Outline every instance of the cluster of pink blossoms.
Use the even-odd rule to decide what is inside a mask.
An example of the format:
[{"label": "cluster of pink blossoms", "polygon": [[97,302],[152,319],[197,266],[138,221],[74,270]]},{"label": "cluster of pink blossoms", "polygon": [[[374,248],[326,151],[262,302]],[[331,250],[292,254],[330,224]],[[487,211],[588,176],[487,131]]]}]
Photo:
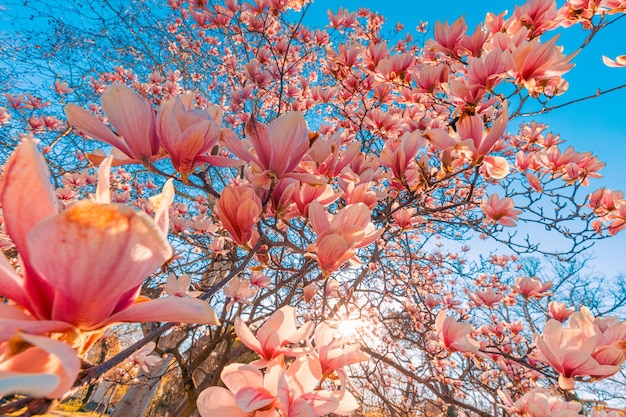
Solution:
[{"label": "cluster of pink blossoms", "polygon": [[[283,307],[272,314],[256,333],[256,337],[240,318],[235,319],[235,330],[242,343],[258,354],[261,358],[249,364],[234,363],[225,367],[221,374],[222,381],[226,387],[210,387],[200,394],[197,401],[198,409],[202,417],[264,417],[297,416],[319,417],[332,413],[336,415],[349,415],[360,406],[352,393],[346,389],[349,383],[344,367],[367,360],[368,356],[361,352],[359,344],[344,340],[331,323],[323,321],[316,328],[313,322],[308,322],[300,328],[296,327],[295,308]],[[314,345],[309,341],[314,331]]]}]

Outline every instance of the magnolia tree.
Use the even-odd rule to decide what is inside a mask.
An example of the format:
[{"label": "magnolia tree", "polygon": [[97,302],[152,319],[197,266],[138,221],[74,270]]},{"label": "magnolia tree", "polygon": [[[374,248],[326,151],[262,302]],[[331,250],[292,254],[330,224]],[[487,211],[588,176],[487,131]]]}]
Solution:
[{"label": "magnolia tree", "polygon": [[[598,31],[622,18],[626,3],[618,0],[556,2],[532,0],[508,14],[490,14],[471,32],[464,20],[384,33],[384,17],[369,11],[328,11],[329,25],[311,29],[302,22],[312,4],[304,0],[204,1],[170,0],[167,5],[148,2],[58,3],[53,9],[29,10],[31,20],[45,22],[13,33],[1,49],[8,58],[0,67],[6,86],[0,114],[0,146],[6,159],[0,185],[4,258],[0,256],[0,412],[27,416],[44,413],[73,394],[87,402],[101,390],[123,384],[127,394],[115,404],[114,415],[287,416],[363,415],[423,416],[620,416],[625,383],[622,372],[626,351],[625,288],[600,287],[581,270],[576,257],[592,243],[626,228],[626,202],[621,191],[585,188],[604,166],[593,154],[576,151],[541,123],[516,119],[531,107],[548,110],[553,97],[568,93],[567,72],[574,66],[576,53],[564,54],[557,32],[576,25],[587,32],[584,48]],[[563,243],[559,252],[524,234],[522,224],[540,225]],[[472,259],[471,238],[498,241],[508,251]],[[139,323],[116,354],[102,347],[130,323]],[[609,67],[626,67],[626,57],[604,58]]]}]

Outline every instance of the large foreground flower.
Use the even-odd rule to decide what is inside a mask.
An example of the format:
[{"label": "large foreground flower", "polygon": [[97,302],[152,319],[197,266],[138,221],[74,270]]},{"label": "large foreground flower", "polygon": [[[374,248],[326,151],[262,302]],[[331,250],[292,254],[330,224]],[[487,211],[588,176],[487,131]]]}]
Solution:
[{"label": "large foreground flower", "polygon": [[[168,201],[157,209],[156,222],[146,214],[123,205],[106,203],[108,193],[100,183],[95,201],[79,201],[59,214],[55,196],[49,180],[46,165],[34,142],[27,139],[20,144],[6,165],[0,188],[0,199],[7,230],[20,255],[20,273],[15,272],[4,258],[0,259],[0,295],[14,301],[34,320],[64,322],[73,326],[74,331],[62,331],[65,335],[64,340],[80,351],[86,349],[106,326],[118,322],[168,321],[213,324],[218,322],[214,312],[207,304],[197,299],[172,297],[146,301],[138,297],[141,285],[146,278],[172,256],[172,250],[166,239]],[[173,198],[173,190],[169,189],[164,198]],[[101,172],[100,178],[109,178]]]},{"label": "large foreground flower", "polygon": [[8,340],[0,340],[0,398],[10,394],[18,393],[39,397],[59,398],[71,388],[80,368],[80,362],[74,350],[66,344],[44,336],[40,336],[18,333]]}]

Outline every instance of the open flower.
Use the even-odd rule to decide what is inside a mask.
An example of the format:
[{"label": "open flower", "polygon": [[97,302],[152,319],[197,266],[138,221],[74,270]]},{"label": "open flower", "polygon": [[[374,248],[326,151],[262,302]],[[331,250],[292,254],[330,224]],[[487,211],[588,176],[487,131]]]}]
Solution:
[{"label": "open flower", "polygon": [[[32,320],[65,322],[73,327],[74,331],[64,331],[64,340],[80,351],[86,350],[110,324],[121,322],[166,321],[218,324],[215,312],[203,301],[191,298],[169,297],[147,301],[138,297],[144,279],[173,255],[166,238],[168,202],[158,206],[155,221],[144,213],[123,205],[107,203],[108,193],[103,190],[109,187],[100,183],[94,201],[85,200],[75,203],[59,214],[44,160],[33,141],[25,140],[18,147],[7,163],[0,187],[0,196],[6,228],[20,255],[20,275],[5,262],[0,262],[0,295],[14,301]],[[99,178],[109,178],[102,169]]]},{"label": "open flower", "polygon": [[438,314],[436,320],[436,334],[440,342],[451,352],[477,352],[480,346],[478,342],[470,337],[473,328],[471,324],[458,322],[453,316],[447,316],[446,310],[441,310]]},{"label": "open flower", "polygon": [[238,336],[244,344],[261,356],[262,360],[251,363],[253,364],[262,367],[267,365],[270,361],[282,355],[292,356],[299,352],[291,348],[288,345],[301,342],[308,338],[312,332],[314,326],[313,322],[309,322],[298,329],[296,325],[295,307],[285,306],[273,313],[262,326],[258,329],[256,338],[243,321],[239,318],[235,318],[235,330]]},{"label": "open flower", "polygon": [[173,167],[185,177],[197,166],[207,162],[216,165],[239,165],[240,161],[225,157],[206,154],[216,146],[221,133],[220,128],[223,112],[219,106],[212,106],[204,110],[193,108],[193,95],[185,94],[169,100],[162,104],[158,110],[156,122],[157,130],[162,146],[168,151]]},{"label": "open flower", "polygon": [[128,158],[124,163],[141,163],[144,158],[153,160],[159,156],[160,144],[156,132],[155,116],[151,103],[145,98],[125,85],[115,84],[101,96],[101,104],[105,115],[117,133],[115,133],[97,118],[86,110],[74,104],[68,104],[63,108],[69,123],[82,133],[95,139],[106,143],[118,149]]},{"label": "open flower", "polygon": [[291,112],[277,118],[267,125],[253,119],[246,124],[245,131],[250,141],[249,145],[241,141],[233,134],[226,133],[222,136],[225,144],[237,157],[250,163],[251,170],[260,183],[266,185],[268,179],[267,174],[271,174],[277,178],[282,178],[293,172],[309,149],[309,142],[307,126],[303,115],[299,112]]},{"label": "open flower", "polygon": [[484,201],[479,205],[486,217],[501,225],[510,227],[515,226],[515,222],[518,218],[517,215],[521,213],[521,210],[515,209],[513,200],[507,197],[500,199],[497,194],[492,194],[488,199]]},{"label": "open flower", "polygon": [[352,204],[342,208],[329,220],[324,208],[319,202],[314,200],[309,207],[309,215],[313,230],[318,236],[315,242],[316,255],[321,269],[326,273],[336,270],[346,261],[351,260],[358,262],[356,258],[356,249],[369,245],[378,239],[382,233],[382,229],[377,230],[371,221],[370,209],[363,203]]},{"label": "open flower", "polygon": [[134,352],[133,354],[128,357],[129,361],[135,365],[137,365],[146,373],[150,373],[150,368],[155,366],[163,361],[163,359],[156,355],[151,355],[155,348],[156,348],[156,344],[154,342],[150,342],[140,349]]}]

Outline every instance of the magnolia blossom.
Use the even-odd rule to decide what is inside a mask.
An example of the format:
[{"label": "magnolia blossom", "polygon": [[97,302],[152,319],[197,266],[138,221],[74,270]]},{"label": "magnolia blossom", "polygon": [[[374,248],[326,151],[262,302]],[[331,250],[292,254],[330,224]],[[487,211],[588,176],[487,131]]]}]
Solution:
[{"label": "magnolia blossom", "polygon": [[316,326],[314,337],[315,345],[318,357],[322,366],[322,372],[324,376],[329,377],[336,373],[344,380],[348,378],[343,368],[350,365],[368,360],[368,356],[360,351],[360,343],[348,343],[341,337],[337,337],[336,325],[325,321]]},{"label": "magnolia blossom", "polygon": [[151,367],[155,366],[160,363],[163,359],[156,355],[150,355],[154,350],[156,348],[156,344],[154,342],[150,342],[140,349],[135,352],[129,356],[128,360],[135,365],[138,365],[145,373],[149,373]]},{"label": "magnolia blossom", "polygon": [[314,326],[314,322],[308,322],[298,329],[296,325],[295,307],[285,306],[274,312],[258,330],[256,338],[246,324],[238,317],[235,320],[235,330],[237,335],[246,346],[260,355],[263,359],[252,363],[260,367],[266,366],[270,361],[275,359],[281,355],[293,356],[294,354],[301,353],[301,349],[290,348],[289,344],[296,344],[301,342],[308,338],[313,331]]},{"label": "magnolia blossom", "polygon": [[446,310],[441,310],[438,314],[435,322],[436,330],[436,334],[440,342],[451,352],[477,352],[480,346],[478,342],[470,337],[470,334],[473,330],[472,324],[466,323],[461,323],[451,316],[447,316]]},{"label": "magnolia blossom", "polygon": [[319,265],[326,272],[334,271],[346,261],[355,259],[356,249],[373,243],[383,233],[382,229],[376,230],[370,218],[370,211],[364,203],[358,203],[347,206],[339,210],[330,220],[321,204],[314,200],[309,207],[309,215],[312,228],[318,236],[315,242],[315,249]]},{"label": "magnolia blossom", "polygon": [[534,335],[534,339],[537,346],[539,360],[553,367],[559,374],[558,383],[561,388],[570,390],[574,388],[574,377],[581,376],[605,377],[615,374],[620,370],[620,366],[612,365],[601,365],[592,355],[598,344],[597,336],[588,337],[581,328],[564,328],[562,324],[555,320],[549,320],[544,329],[543,335]]},{"label": "magnolia blossom", "polygon": [[184,179],[197,166],[206,162],[216,165],[225,165],[230,166],[239,165],[240,161],[216,155],[207,155],[217,145],[221,132],[220,128],[223,112],[219,106],[212,106],[204,110],[193,107],[193,94],[185,94],[166,101],[159,108],[156,119],[156,128],[162,145],[167,151],[175,169],[182,174]]},{"label": "magnolia blossom", "polygon": [[4,258],[0,256],[0,295],[10,299],[22,308],[28,317],[35,320],[63,322],[72,326],[73,331],[64,330],[64,340],[80,350],[86,350],[108,325],[119,322],[164,321],[180,321],[213,324],[218,323],[215,313],[206,303],[199,300],[170,297],[147,301],[143,298],[137,299],[144,279],[172,256],[172,250],[166,239],[167,210],[174,194],[170,184],[165,189],[164,203],[157,208],[154,220],[142,212],[108,201],[108,164],[99,172],[101,181],[93,201],[85,200],[74,203],[60,214],[44,161],[34,142],[27,139],[21,143],[6,165],[0,188],[0,196],[6,228],[20,255],[21,274],[16,273]]},{"label": "magnolia blossom", "polygon": [[115,130],[116,134],[96,117],[84,109],[74,104],[68,104],[63,108],[69,123],[84,134],[113,146],[123,153],[126,158],[125,163],[142,163],[144,158],[152,160],[158,158],[160,146],[156,131],[155,115],[151,103],[146,99],[125,85],[119,84],[114,84],[101,96],[101,104],[105,115]]},{"label": "magnolia blossom", "polygon": [[260,200],[249,183],[241,182],[234,182],[223,189],[217,204],[218,215],[225,229],[229,231],[234,241],[241,246],[247,246],[253,236],[254,227],[258,221],[263,209]]},{"label": "magnolia blossom", "polygon": [[575,417],[580,415],[579,413],[582,408],[580,403],[572,401],[566,401],[560,396],[556,395],[545,389],[537,388],[532,391],[525,394],[514,402],[508,393],[504,391],[498,390],[498,394],[505,403],[507,409],[512,411],[521,416],[530,417]]},{"label": "magnolia blossom", "polygon": [[227,388],[211,387],[200,393],[197,401],[198,411],[202,417],[265,417],[298,416],[320,417],[339,410],[340,401],[333,393],[323,390],[316,390],[321,374],[321,368],[319,362],[313,358],[304,356],[298,358],[286,369],[276,364],[270,367],[264,376],[255,366],[234,363],[225,367],[221,374],[221,378]]},{"label": "magnolia blossom", "polygon": [[238,277],[232,279],[224,289],[224,293],[227,297],[231,299],[229,303],[225,306],[226,310],[229,310],[235,302],[236,303],[251,304],[250,299],[254,297],[259,290],[256,288],[252,288],[249,281],[244,278],[236,278]]},{"label": "magnolia blossom", "polygon": [[614,60],[607,57],[603,55],[602,58],[604,64],[610,67],[626,67],[626,55],[621,55],[616,57]]},{"label": "magnolia blossom", "polygon": [[516,284],[512,288],[513,291],[521,295],[526,298],[534,297],[535,298],[540,298],[549,295],[548,291],[552,286],[552,282],[550,281],[543,283],[536,277],[516,277]]},{"label": "magnolia blossom", "polygon": [[504,226],[512,227],[516,225],[515,221],[519,218],[516,216],[523,211],[514,208],[514,203],[512,199],[507,197],[500,199],[497,194],[492,194],[488,199],[483,201],[480,205],[480,207],[486,217]]},{"label": "magnolia blossom", "polygon": [[225,132],[223,139],[225,144],[237,157],[250,163],[250,168],[260,185],[268,186],[269,174],[281,179],[294,171],[309,148],[309,142],[307,126],[303,115],[299,112],[292,112],[281,116],[274,120],[268,125],[259,122],[254,118],[246,124],[245,130],[250,142],[249,146],[239,140],[233,132]]},{"label": "magnolia blossom", "polygon": [[560,322],[563,322],[572,315],[574,311],[574,307],[569,307],[564,303],[557,302],[555,301],[551,301],[548,306],[548,310],[550,317]]}]

